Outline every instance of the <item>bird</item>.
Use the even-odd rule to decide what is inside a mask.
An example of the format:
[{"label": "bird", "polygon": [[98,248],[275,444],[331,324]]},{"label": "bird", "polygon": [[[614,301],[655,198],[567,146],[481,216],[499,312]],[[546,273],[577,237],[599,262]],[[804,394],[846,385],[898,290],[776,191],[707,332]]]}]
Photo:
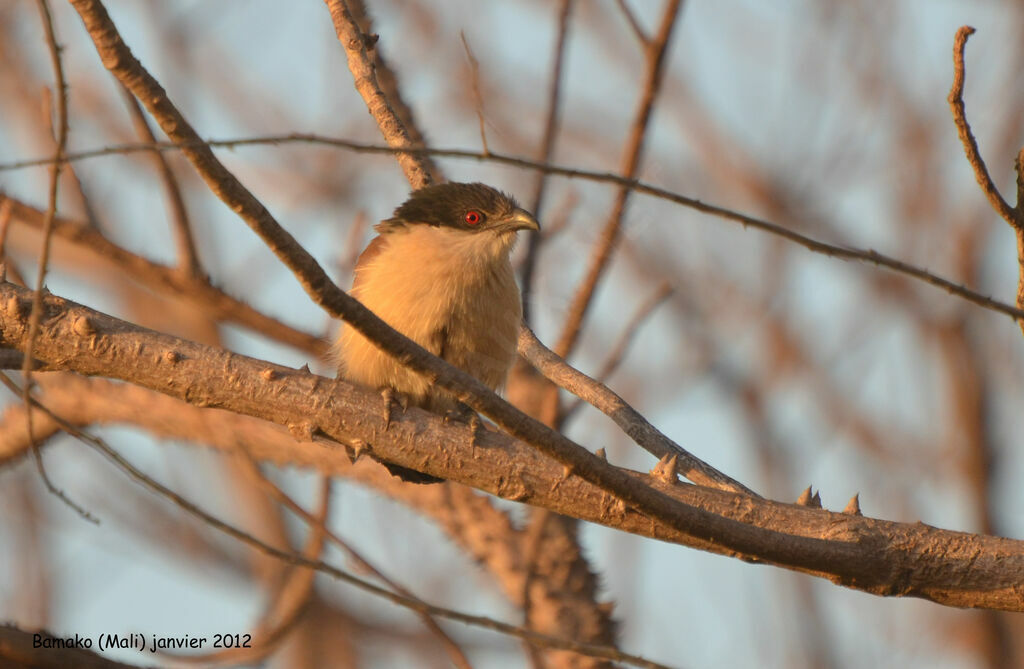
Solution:
[{"label": "bird", "polygon": [[[388,324],[430,352],[470,374],[495,391],[502,390],[516,354],[516,344],[522,316],[521,298],[510,259],[519,231],[540,231],[539,221],[508,194],[481,183],[447,182],[415,189],[390,217],[375,225],[376,235],[357,259],[350,294]],[[393,358],[353,328],[343,325],[334,347],[339,377],[355,384],[383,391],[388,419],[393,398],[445,416],[468,418],[475,432],[480,418],[448,391],[436,385]],[[384,463],[398,478],[419,483],[437,482],[441,479],[389,463]]]}]

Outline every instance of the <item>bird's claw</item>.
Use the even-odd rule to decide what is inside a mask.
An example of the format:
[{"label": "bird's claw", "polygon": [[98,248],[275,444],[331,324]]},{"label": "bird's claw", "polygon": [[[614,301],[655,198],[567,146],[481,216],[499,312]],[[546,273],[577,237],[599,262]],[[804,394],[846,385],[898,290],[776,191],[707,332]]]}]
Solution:
[{"label": "bird's claw", "polygon": [[383,422],[384,420],[384,432],[389,429],[391,422],[393,405],[397,404],[401,408],[403,413],[408,409],[409,404],[409,400],[408,396],[389,387],[385,387],[381,389],[381,395],[384,401]]},{"label": "bird's claw", "polygon": [[455,408],[446,411],[443,418],[446,423],[455,421],[467,424],[470,430],[470,444],[471,448],[475,449],[479,430],[483,428],[483,422],[479,414],[466,404],[459,402]]}]

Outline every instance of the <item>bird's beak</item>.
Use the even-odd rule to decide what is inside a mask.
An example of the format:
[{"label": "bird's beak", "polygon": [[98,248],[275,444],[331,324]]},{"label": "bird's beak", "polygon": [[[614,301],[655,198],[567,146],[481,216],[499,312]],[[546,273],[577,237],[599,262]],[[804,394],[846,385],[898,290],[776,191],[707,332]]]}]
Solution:
[{"label": "bird's beak", "polygon": [[502,228],[511,231],[525,230],[540,231],[540,225],[533,215],[522,209],[516,208],[513,213],[502,221]]}]

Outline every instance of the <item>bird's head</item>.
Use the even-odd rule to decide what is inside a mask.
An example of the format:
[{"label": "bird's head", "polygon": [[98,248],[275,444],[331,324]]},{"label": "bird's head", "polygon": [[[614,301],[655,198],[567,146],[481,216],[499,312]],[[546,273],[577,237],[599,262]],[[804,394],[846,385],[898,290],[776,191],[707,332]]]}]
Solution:
[{"label": "bird's head", "polygon": [[420,226],[429,226],[450,237],[454,243],[493,248],[495,252],[508,251],[515,239],[515,233],[520,230],[539,231],[539,224],[533,215],[520,207],[513,197],[481,183],[462,183],[450,182],[426,187],[414,191],[406,201],[396,209],[392,217],[379,224],[378,230],[383,233]]}]

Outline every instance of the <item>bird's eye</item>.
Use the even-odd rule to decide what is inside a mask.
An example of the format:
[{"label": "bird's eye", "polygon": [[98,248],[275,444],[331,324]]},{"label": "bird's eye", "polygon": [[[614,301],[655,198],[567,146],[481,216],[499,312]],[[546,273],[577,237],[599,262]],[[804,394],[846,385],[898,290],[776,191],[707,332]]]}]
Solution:
[{"label": "bird's eye", "polygon": [[479,224],[483,219],[483,215],[479,211],[475,210],[469,210],[464,217],[465,223],[471,226],[475,226]]}]

